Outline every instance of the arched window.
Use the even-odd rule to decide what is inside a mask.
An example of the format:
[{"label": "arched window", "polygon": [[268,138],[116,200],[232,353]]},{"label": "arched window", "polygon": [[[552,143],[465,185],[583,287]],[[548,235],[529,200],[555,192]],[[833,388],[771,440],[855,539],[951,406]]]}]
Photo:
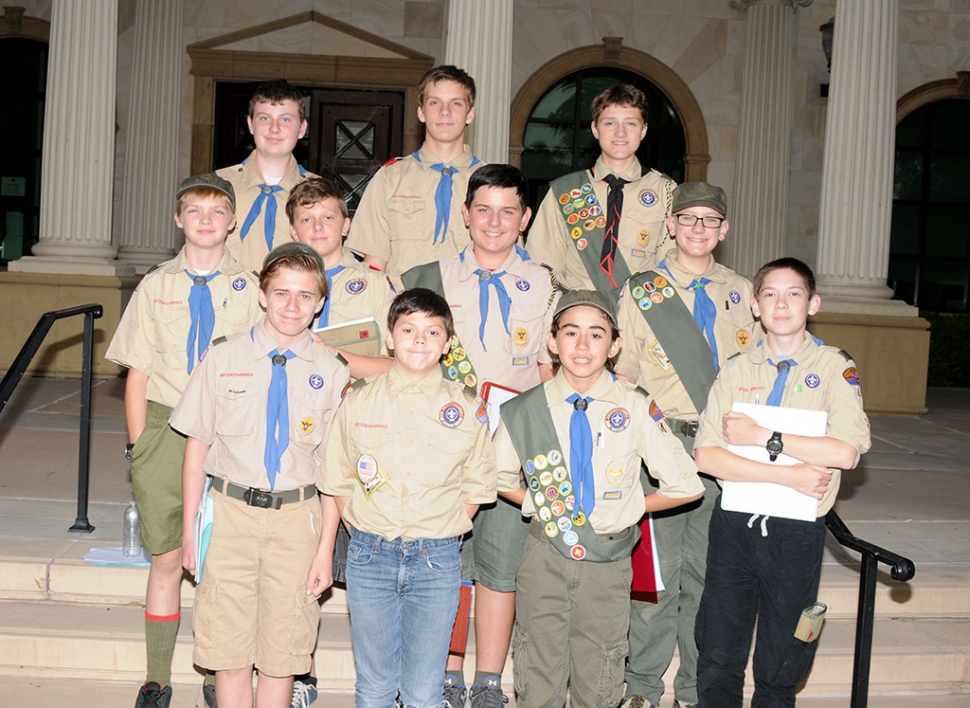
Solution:
[{"label": "arched window", "polygon": [[970,165],[970,134],[965,130],[970,121],[970,100],[948,99],[926,104],[906,116],[897,124],[892,226],[888,282],[897,298],[930,312],[970,312],[970,181],[966,178]]},{"label": "arched window", "polygon": [[646,93],[649,107],[648,132],[636,155],[644,167],[658,169],[679,182],[683,181],[686,144],[683,127],[673,105],[654,84],[634,72],[614,67],[591,67],[571,73],[551,86],[535,104],[526,123],[520,167],[529,179],[531,206],[535,209],[544,195],[550,181],[566,173],[591,167],[599,155],[599,146],[590,129],[592,100],[602,91],[617,83],[631,83]]}]

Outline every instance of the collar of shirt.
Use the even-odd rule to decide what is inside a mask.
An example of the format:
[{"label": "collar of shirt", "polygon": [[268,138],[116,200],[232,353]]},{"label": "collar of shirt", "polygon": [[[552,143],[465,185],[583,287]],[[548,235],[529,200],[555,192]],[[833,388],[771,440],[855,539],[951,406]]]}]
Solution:
[{"label": "collar of shirt", "polygon": [[[253,359],[258,360],[279,349],[279,345],[266,329],[265,324],[265,315],[254,325],[252,338],[253,344]],[[287,348],[300,358],[312,362],[313,356],[311,349],[314,345],[315,341],[308,330],[304,330]]]},{"label": "collar of shirt", "polygon": [[[590,397],[597,401],[604,401],[616,406],[623,405],[621,384],[615,380],[610,372],[604,369],[601,375],[592,387],[582,395]],[[557,405],[576,392],[561,372],[546,384],[547,402],[550,407]]]},{"label": "collar of shirt", "polygon": [[[261,184],[265,183],[265,178],[258,168],[256,162],[256,151],[254,150],[246,160],[243,167],[244,188],[256,188]],[[280,186],[287,190],[292,189],[301,179],[297,163],[293,155],[291,153],[286,172],[279,183]],[[240,196],[237,194],[237,201]]]},{"label": "collar of shirt", "polygon": [[[421,166],[426,170],[430,170],[432,165],[445,162],[447,166],[453,166],[463,172],[470,167],[473,157],[471,149],[467,144],[463,146],[463,152],[459,157],[449,162],[444,161],[431,151],[425,142],[418,152]],[[465,195],[461,195],[462,200]]]},{"label": "collar of shirt", "polygon": [[[180,273],[186,270],[195,273],[195,269],[190,265],[185,255],[184,245],[174,258],[159,265],[159,269],[167,273]],[[229,254],[228,250],[224,249],[221,260],[217,266],[208,273],[217,271],[223,275],[232,275],[240,273],[245,269]]]},{"label": "collar of shirt", "polygon": [[700,274],[696,274],[685,268],[676,260],[677,251],[676,247],[671,249],[665,254],[664,261],[677,283],[685,288],[693,279],[700,277],[704,277],[716,283],[723,284],[728,281],[712,255],[709,256],[709,264],[705,272]]},{"label": "collar of shirt", "polygon": [[[635,159],[632,165],[622,173],[615,175],[630,182],[634,182],[640,179],[643,175],[642,169],[639,160]],[[606,164],[603,160],[602,155],[599,156],[591,172],[596,180],[603,180],[608,174],[615,174]]]},{"label": "collar of shirt", "polygon": [[429,403],[433,403],[442,390],[445,383],[440,368],[436,367],[432,373],[425,377],[416,381],[412,381],[401,372],[396,361],[392,364],[387,376],[387,393],[389,398],[394,399],[412,387],[424,395]]},{"label": "collar of shirt", "polygon": [[[475,256],[472,244],[468,244],[463,250],[464,255],[463,260],[460,255],[455,257],[459,260],[460,266],[460,280],[465,281],[472,278],[479,278],[474,274],[477,269],[482,268]],[[495,268],[492,272],[500,272],[504,271],[520,279],[525,277],[522,266],[525,263],[520,256],[514,246],[511,252],[499,267]]]},{"label": "collar of shirt", "polygon": [[362,268],[367,268],[367,266],[356,259],[352,252],[348,249],[344,247],[341,259],[338,264],[354,270],[361,270]]},{"label": "collar of shirt", "polygon": [[770,350],[766,338],[759,341],[757,345],[746,354],[752,362],[756,364],[764,363],[768,358],[772,358],[776,363],[780,359],[792,358],[801,365],[806,364],[809,359],[810,352],[816,349],[819,345],[811,334],[806,330],[804,334],[805,340],[796,352],[781,356]]}]

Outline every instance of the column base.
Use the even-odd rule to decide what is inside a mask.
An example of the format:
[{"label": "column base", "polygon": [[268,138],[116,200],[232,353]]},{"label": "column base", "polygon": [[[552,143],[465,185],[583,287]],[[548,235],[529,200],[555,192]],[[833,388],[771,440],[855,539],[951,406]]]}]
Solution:
[{"label": "column base", "polygon": [[26,256],[8,264],[8,271],[12,273],[31,273],[55,275],[59,274],[70,275],[104,277],[131,277],[136,275],[135,266],[112,259],[102,258],[55,256]]},{"label": "column base", "polygon": [[[929,321],[915,315],[890,316],[852,312],[832,312],[828,306],[830,301],[824,299],[823,304],[826,310],[809,319],[808,330],[829,345],[844,349],[853,357],[859,371],[866,411],[872,413],[923,414],[927,412],[925,402],[930,340]],[[905,308],[916,309],[900,303]]]},{"label": "column base", "polygon": [[133,267],[137,275],[142,275],[146,274],[148,270],[162,262],[170,260],[175,257],[175,251],[170,250],[147,251],[143,250],[133,251],[128,251],[123,248],[118,253],[117,262],[125,265],[129,265]]}]

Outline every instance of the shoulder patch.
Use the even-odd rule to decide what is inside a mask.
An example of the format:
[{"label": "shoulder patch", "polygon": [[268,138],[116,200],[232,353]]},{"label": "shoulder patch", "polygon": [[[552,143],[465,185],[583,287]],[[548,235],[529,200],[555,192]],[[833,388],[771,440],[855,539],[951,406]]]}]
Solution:
[{"label": "shoulder patch", "polygon": [[385,162],[383,166],[389,166],[403,159],[404,158],[400,156],[389,159],[387,162]]},{"label": "shoulder patch", "polygon": [[225,336],[221,336],[216,338],[211,341],[210,346],[217,346],[227,341],[227,337]]},{"label": "shoulder patch", "polygon": [[851,361],[852,359],[851,355],[846,351],[844,349],[840,349],[839,354],[843,356],[843,358],[847,361]]}]

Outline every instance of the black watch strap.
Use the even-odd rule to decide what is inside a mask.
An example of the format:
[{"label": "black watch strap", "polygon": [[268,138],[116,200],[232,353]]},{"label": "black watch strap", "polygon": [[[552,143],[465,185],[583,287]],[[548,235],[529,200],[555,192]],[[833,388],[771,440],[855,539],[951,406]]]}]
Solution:
[{"label": "black watch strap", "polygon": [[131,453],[134,447],[134,443],[126,443],[124,455],[126,460],[131,460]]}]

